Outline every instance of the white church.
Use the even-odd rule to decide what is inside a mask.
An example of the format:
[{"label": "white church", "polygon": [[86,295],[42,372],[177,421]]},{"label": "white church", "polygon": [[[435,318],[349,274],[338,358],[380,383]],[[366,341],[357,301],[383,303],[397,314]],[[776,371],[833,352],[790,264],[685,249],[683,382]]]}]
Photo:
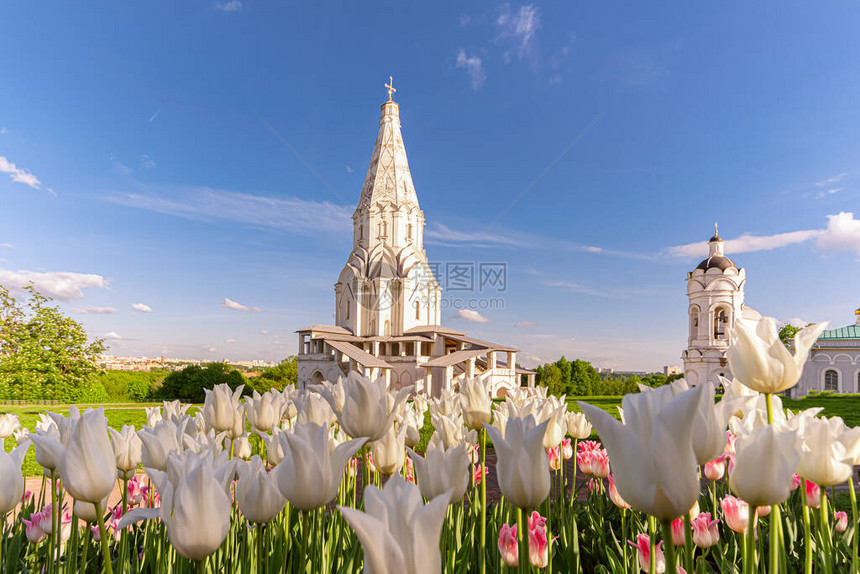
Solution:
[{"label": "white church", "polygon": [[445,389],[456,389],[465,377],[479,376],[488,378],[495,397],[501,397],[525,378],[529,386],[534,386],[534,372],[516,367],[517,349],[471,337],[464,333],[442,326],[440,321],[442,288],[435,278],[423,246],[424,215],[419,205],[402,138],[398,104],[392,100],[393,86],[388,84],[388,100],[383,103],[377,138],[353,219],[353,241],[351,253],[335,284],[335,325],[318,324],[299,330],[298,379],[301,386],[326,380],[333,381],[353,370],[371,378],[384,377],[390,389],[415,384],[415,391],[437,396]]},{"label": "white church", "polygon": [[[715,226],[715,233],[708,242],[709,255],[695,269],[687,274],[688,315],[689,323],[688,347],[682,354],[685,378],[692,386],[707,381],[718,384],[720,376],[731,378],[726,356],[730,341],[729,334],[737,317],[745,315],[759,316],[757,312],[745,306],[744,295],[746,272],[725,255],[724,243]],[[799,382],[790,392],[790,396],[801,397],[812,391],[831,391],[841,393],[860,393],[860,309],[856,309],[854,324],[824,331],[813,346]]]}]

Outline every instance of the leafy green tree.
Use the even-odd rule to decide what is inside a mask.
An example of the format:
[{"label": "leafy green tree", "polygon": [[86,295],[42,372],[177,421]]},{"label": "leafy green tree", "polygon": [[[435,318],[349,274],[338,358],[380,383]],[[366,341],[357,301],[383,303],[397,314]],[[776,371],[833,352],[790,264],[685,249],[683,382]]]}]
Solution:
[{"label": "leafy green tree", "polygon": [[595,394],[600,386],[601,378],[590,362],[577,359],[571,363],[571,372],[570,383],[568,393],[573,395],[584,396]]},{"label": "leafy green tree", "polygon": [[778,334],[779,338],[786,347],[790,347],[796,334],[801,328],[795,326],[790,324],[785,324],[780,330]]},{"label": "leafy green tree", "polygon": [[268,368],[257,377],[252,378],[251,381],[253,388],[261,393],[265,392],[271,389],[282,390],[289,385],[296,385],[298,381],[297,356],[290,356],[282,360],[278,366]]},{"label": "leafy green tree", "polygon": [[62,313],[58,307],[51,305],[52,299],[42,295],[32,286],[26,287],[24,301],[18,301],[7,288],[0,285],[0,396],[5,399],[18,400],[41,400],[52,399],[67,402],[92,401],[101,402],[107,396],[102,386],[95,380],[100,371],[97,362],[98,358],[106,349],[103,339],[89,340],[83,326]]},{"label": "leafy green tree", "polygon": [[174,400],[178,399],[184,402],[201,404],[205,399],[205,390],[220,384],[227,384],[233,391],[241,385],[246,385],[243,391],[244,395],[250,394],[252,389],[247,385],[248,381],[239,371],[224,363],[215,362],[202,365],[191,365],[181,370],[170,373],[164,380],[157,392],[158,397],[168,400]]}]

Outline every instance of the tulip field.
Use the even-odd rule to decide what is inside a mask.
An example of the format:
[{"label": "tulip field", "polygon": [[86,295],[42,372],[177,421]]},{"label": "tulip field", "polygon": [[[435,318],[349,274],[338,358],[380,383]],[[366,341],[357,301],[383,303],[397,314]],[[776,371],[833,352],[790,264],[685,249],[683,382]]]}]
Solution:
[{"label": "tulip field", "polygon": [[[0,433],[6,447],[0,454],[0,505],[6,517],[0,532],[0,562],[3,572],[304,573],[437,573],[534,572],[691,573],[859,572],[855,467],[860,461],[860,429],[806,405],[807,399],[783,403],[779,393],[794,386],[821,325],[799,331],[793,355],[779,340],[770,319],[738,319],[728,357],[734,380],[723,380],[721,394],[711,382],[691,388],[683,381],[627,395],[619,404],[593,404],[545,395],[545,389],[514,388],[503,402],[492,401],[485,380],[464,380],[459,388],[432,398],[352,374],[338,381],[245,397],[223,385],[208,391],[200,407],[171,402],[147,408],[144,420],[131,414],[106,417],[104,408],[69,408],[67,414],[0,415]],[[41,472],[40,488],[26,489],[22,467],[29,452]]]}]

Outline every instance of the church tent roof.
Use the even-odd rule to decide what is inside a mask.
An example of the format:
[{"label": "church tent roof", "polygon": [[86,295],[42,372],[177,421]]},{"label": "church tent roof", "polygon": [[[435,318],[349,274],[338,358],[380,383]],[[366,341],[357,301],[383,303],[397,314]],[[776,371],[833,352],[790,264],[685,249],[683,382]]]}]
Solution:
[{"label": "church tent roof", "polygon": [[366,367],[393,368],[390,364],[383,360],[378,358],[371,354],[347,342],[332,340],[326,340],[326,344],[328,344],[353,360]]},{"label": "church tent roof", "polygon": [[462,350],[447,354],[433,359],[422,365],[425,367],[448,367],[469,360],[485,353],[487,349],[476,349],[472,350]]}]

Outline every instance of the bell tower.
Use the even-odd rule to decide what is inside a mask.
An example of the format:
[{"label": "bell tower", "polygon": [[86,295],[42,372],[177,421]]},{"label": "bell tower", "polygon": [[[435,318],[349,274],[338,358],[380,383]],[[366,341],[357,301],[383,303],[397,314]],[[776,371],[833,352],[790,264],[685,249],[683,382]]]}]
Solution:
[{"label": "bell tower", "polygon": [[744,308],[745,269],[737,267],[735,263],[725,255],[723,239],[719,236],[717,224],[708,243],[708,256],[692,271],[687,274],[688,316],[688,347],[682,354],[685,376],[689,384],[694,385],[708,381],[718,383],[718,376],[731,377],[726,358],[730,333],[736,318],[740,316]]}]

